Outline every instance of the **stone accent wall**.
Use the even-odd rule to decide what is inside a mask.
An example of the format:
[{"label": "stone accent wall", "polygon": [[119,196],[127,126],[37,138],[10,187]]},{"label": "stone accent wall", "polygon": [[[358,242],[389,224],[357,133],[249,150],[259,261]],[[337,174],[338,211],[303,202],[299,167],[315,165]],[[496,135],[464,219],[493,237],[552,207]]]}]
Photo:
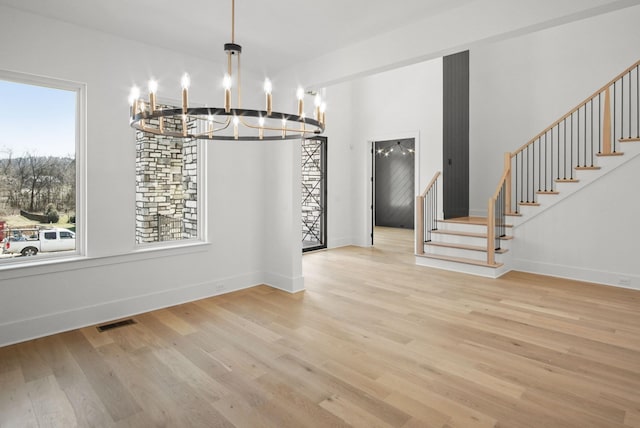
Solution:
[{"label": "stone accent wall", "polygon": [[313,243],[318,244],[320,239],[322,239],[322,208],[321,204],[322,198],[322,184],[321,186],[322,174],[321,165],[322,159],[322,141],[316,140],[302,140],[302,238],[304,243]]},{"label": "stone accent wall", "polygon": [[[155,135],[138,131],[136,135],[136,243],[143,243],[187,239],[197,237],[197,141]],[[181,120],[165,120],[164,125],[167,130],[181,131]],[[151,126],[156,125],[152,121]]]},{"label": "stone accent wall", "polygon": [[198,233],[197,222],[198,215],[197,210],[198,205],[197,202],[197,160],[198,156],[196,140],[185,141],[182,145],[182,195],[184,204],[182,215],[183,226],[182,237],[184,239],[196,238]]}]

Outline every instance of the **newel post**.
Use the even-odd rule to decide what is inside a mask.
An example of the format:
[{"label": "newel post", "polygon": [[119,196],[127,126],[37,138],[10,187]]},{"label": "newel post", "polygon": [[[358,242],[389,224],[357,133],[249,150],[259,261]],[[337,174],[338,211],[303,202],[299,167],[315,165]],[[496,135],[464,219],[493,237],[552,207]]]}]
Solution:
[{"label": "newel post", "polygon": [[487,227],[487,263],[491,265],[495,264],[495,201],[492,199],[490,199],[488,204]]},{"label": "newel post", "polygon": [[415,250],[416,254],[423,255],[424,253],[424,226],[425,222],[424,215],[424,197],[419,195],[420,196],[416,196],[415,207],[416,205],[416,218],[417,222],[416,227]]}]

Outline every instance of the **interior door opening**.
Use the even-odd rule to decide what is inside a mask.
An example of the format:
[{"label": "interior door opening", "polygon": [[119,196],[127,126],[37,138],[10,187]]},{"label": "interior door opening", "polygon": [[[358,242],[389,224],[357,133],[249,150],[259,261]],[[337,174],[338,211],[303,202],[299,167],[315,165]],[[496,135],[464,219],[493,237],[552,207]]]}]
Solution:
[{"label": "interior door opening", "polygon": [[371,151],[372,157],[372,205],[371,244],[374,245],[374,233],[377,228],[385,228],[414,230],[415,184],[415,138],[406,138],[373,142]]}]

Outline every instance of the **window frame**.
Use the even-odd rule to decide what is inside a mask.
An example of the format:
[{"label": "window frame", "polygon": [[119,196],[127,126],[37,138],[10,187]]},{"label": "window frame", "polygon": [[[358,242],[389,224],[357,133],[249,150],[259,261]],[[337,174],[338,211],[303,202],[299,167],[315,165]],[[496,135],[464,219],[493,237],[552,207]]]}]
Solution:
[{"label": "window frame", "polygon": [[21,84],[36,86],[53,89],[75,92],[75,177],[76,207],[75,211],[76,219],[76,229],[75,233],[76,241],[74,251],[66,251],[58,253],[40,254],[36,257],[16,257],[0,262],[0,270],[4,270],[52,263],[74,261],[81,257],[86,257],[87,244],[86,213],[86,180],[87,176],[86,167],[87,163],[86,158],[87,87],[86,83],[21,72],[0,69],[0,80]]},{"label": "window frame", "polygon": [[[196,168],[197,192],[196,211],[197,209],[197,233],[196,237],[185,239],[165,241],[143,242],[137,242],[136,236],[137,232],[137,225],[134,218],[133,231],[134,252],[145,252],[172,249],[186,248],[209,244],[207,228],[207,207],[206,194],[207,172],[207,145],[204,139],[196,139],[196,146],[198,155]],[[180,100],[162,97],[157,99],[157,103],[163,105],[182,105]],[[137,144],[137,131],[132,129],[132,138],[134,145]],[[137,191],[134,187],[134,199],[133,204],[135,217]],[[138,182],[133,182],[136,187]]]}]

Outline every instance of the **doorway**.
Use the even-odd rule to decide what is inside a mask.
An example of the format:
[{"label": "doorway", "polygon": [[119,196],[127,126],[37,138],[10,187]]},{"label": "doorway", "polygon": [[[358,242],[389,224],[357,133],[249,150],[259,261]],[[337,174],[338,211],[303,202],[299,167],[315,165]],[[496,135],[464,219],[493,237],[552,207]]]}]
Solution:
[{"label": "doorway", "polygon": [[415,138],[410,138],[379,141],[372,142],[372,227],[371,242],[373,246],[375,229],[380,227],[413,230],[414,226],[415,192]]},{"label": "doorway", "polygon": [[302,252],[327,248],[327,224],[327,137],[318,137],[302,140],[301,172],[302,200]]}]

